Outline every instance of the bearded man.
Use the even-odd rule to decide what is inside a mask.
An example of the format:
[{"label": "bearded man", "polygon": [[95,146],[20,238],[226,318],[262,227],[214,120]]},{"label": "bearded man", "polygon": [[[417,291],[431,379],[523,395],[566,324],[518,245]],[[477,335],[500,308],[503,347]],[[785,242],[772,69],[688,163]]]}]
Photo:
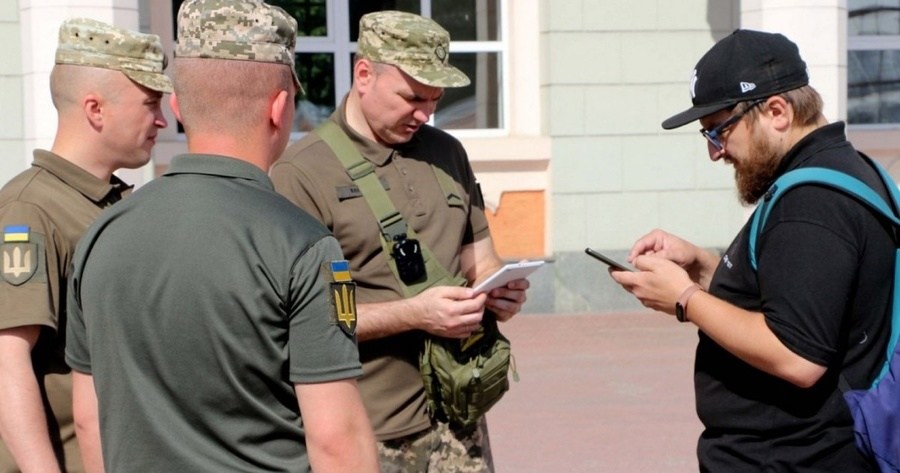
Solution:
[{"label": "bearded man", "polygon": [[[749,222],[721,257],[658,229],[637,240],[628,257],[639,272],[616,271],[611,276],[646,305],[699,327],[694,377],[698,415],[705,428],[698,441],[699,470],[731,472],[874,472],[876,467],[855,448],[851,417],[838,382],[847,382],[851,389],[866,388],[879,371],[890,331],[891,289],[894,244],[890,227],[866,206],[849,195],[825,187],[810,185],[795,187],[776,202],[757,242],[758,271],[751,266],[748,244]],[[691,83],[693,107],[662,122],[666,130],[699,120],[711,160],[734,166],[739,197],[744,204],[758,203],[778,177],[794,169],[818,167],[841,171],[866,183],[888,201],[888,193],[872,163],[859,154],[846,139],[843,123],[828,124],[822,114],[822,99],[808,83],[807,69],[796,45],[782,35],[740,29],[713,46],[697,64]]]}]

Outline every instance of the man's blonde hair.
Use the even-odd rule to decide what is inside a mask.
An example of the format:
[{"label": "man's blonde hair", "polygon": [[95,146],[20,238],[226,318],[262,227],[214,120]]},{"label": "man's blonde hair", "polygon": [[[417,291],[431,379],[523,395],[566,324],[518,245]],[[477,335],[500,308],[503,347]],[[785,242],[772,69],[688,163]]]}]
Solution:
[{"label": "man's blonde hair", "polygon": [[173,82],[180,110],[182,124],[187,132],[193,129],[220,132],[239,132],[247,127],[256,126],[265,118],[265,106],[272,97],[282,90],[293,91],[293,78],[289,68],[281,64],[206,58],[175,58],[173,66]]},{"label": "man's blonde hair", "polygon": [[[808,85],[777,94],[776,95],[781,97],[792,106],[794,113],[794,120],[795,124],[803,127],[813,125],[822,117],[823,101],[820,95],[812,86]],[[752,120],[756,120],[760,111],[755,107],[747,113]],[[751,102],[743,102],[736,108],[739,110],[745,110]]]}]

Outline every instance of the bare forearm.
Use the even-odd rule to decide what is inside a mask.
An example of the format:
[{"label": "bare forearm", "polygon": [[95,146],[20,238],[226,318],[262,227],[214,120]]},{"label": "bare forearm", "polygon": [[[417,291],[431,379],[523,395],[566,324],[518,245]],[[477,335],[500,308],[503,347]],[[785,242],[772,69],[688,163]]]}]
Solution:
[{"label": "bare forearm", "polygon": [[295,385],[302,418],[305,425],[307,446],[311,468],[317,473],[344,472],[374,473],[378,471],[378,465],[374,434],[364,407],[356,382],[352,380],[343,380],[335,382],[309,385]]},{"label": "bare forearm", "polygon": [[345,472],[374,473],[379,471],[374,435],[370,426],[365,412],[361,412],[353,423],[345,426],[342,434],[329,444],[316,444],[310,445],[310,462],[314,472],[331,472],[340,473]]},{"label": "bare forearm", "polygon": [[92,375],[73,371],[73,408],[77,438],[84,466],[87,473],[103,473],[104,467],[101,451],[101,443],[99,429],[99,416],[97,400]]},{"label": "bare forearm", "polygon": [[486,295],[475,295],[472,289],[454,286],[437,286],[428,289],[413,297],[390,302],[363,304],[358,305],[357,338],[362,341],[385,337],[412,330],[421,330],[434,335],[453,338],[464,338],[476,329],[482,318]]},{"label": "bare forearm", "polygon": [[36,378],[29,363],[28,367],[16,366],[11,367],[4,363],[0,370],[0,379],[4,380],[0,385],[0,435],[22,472],[60,472],[60,467],[51,443],[47,426],[47,420]]},{"label": "bare forearm", "polygon": [[825,367],[813,363],[798,355],[785,346],[768,326],[762,313],[749,312],[732,305],[707,293],[697,292],[690,300],[687,313],[689,319],[718,344],[751,366],[801,387],[810,387],[825,373]]},{"label": "bare forearm", "polygon": [[58,472],[61,468],[53,450],[49,434],[47,416],[43,404],[38,382],[31,359],[31,352],[37,341],[41,330],[40,326],[21,326],[0,331],[0,402],[0,434],[22,472]]},{"label": "bare forearm", "polygon": [[357,305],[357,337],[359,341],[363,341],[387,337],[417,328],[415,321],[421,318],[421,311],[413,299],[402,299],[395,301],[379,303],[361,304]]}]

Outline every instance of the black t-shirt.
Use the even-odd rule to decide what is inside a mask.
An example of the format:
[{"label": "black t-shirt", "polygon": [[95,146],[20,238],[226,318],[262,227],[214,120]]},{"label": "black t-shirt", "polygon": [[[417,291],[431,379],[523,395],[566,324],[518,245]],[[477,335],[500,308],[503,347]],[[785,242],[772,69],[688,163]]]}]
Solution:
[{"label": "black t-shirt", "polygon": [[[889,331],[891,292],[895,247],[887,224],[863,204],[835,189],[803,184],[785,193],[773,208],[758,242],[758,273],[749,263],[747,223],[723,256],[709,289],[712,294],[747,310],[764,312],[768,326],[785,346],[803,358],[829,368],[814,386],[804,389],[756,369],[733,356],[701,332],[696,356],[695,381],[698,414],[705,427],[697,448],[702,471],[745,472],[840,472],[873,471],[872,466],[855,450],[851,419],[837,382],[842,374],[854,389],[867,387],[882,364]],[[889,199],[877,173],[844,138],[842,122],[818,129],[799,142],[784,158],[778,175],[796,168],[817,166],[843,171],[863,181]]]}]

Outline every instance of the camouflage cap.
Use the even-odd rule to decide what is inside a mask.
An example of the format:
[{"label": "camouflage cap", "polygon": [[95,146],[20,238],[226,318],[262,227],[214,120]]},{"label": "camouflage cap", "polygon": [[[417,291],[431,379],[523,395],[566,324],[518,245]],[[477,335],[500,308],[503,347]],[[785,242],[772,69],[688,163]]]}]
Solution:
[{"label": "camouflage cap", "polygon": [[358,54],[373,61],[394,65],[410,76],[423,84],[435,87],[463,87],[470,83],[469,78],[460,70],[448,64],[450,36],[448,32],[433,20],[411,13],[396,11],[380,11],[364,15],[360,20],[358,46]]},{"label": "camouflage cap", "polygon": [[102,68],[120,71],[133,81],[155,91],[169,93],[173,91],[171,81],[163,72],[166,63],[160,40],[157,35],[139,33],[120,28],[95,20],[84,18],[74,18],[63,22],[59,30],[59,41],[55,57],[55,64],[79,65]]},{"label": "camouflage cap", "polygon": [[188,0],[182,4],[177,17],[177,43],[174,56],[182,58],[207,58],[275,63],[290,66],[298,91],[304,93],[295,69],[294,55],[297,27],[296,20],[279,7],[270,5],[258,0]]}]

